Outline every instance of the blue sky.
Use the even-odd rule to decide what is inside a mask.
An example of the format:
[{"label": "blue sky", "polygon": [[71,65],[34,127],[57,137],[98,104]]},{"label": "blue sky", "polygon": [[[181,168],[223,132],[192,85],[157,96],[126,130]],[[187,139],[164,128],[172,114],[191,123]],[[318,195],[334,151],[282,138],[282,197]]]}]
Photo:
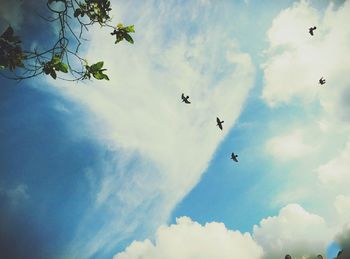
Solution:
[{"label": "blue sky", "polygon": [[[341,1],[258,1],[183,1],[113,2],[113,23],[135,24],[134,46],[123,42],[115,46],[108,32],[95,26],[86,34],[89,39],[81,53],[90,60],[104,60],[111,82],[90,81],[79,84],[41,77],[18,83],[1,78],[0,111],[0,199],[1,217],[0,255],[12,258],[22,258],[29,254],[38,258],[115,258],[120,259],[145,258],[230,258],[234,255],[240,258],[281,258],[288,252],[295,258],[312,258],[319,253],[332,259],[344,243],[350,218],[349,168],[349,105],[346,98],[350,94],[348,74],[350,65],[349,54],[350,30],[342,25],[349,22],[350,3]],[[26,43],[49,44],[54,37],[52,29],[34,19],[31,13],[23,15],[28,5],[15,1],[12,7],[0,1],[2,9],[19,15],[9,17],[1,10],[1,30],[10,22],[26,39]],[[181,103],[180,96],[183,91],[191,97],[191,106]],[[222,133],[214,124],[217,116],[225,120]],[[317,83],[320,75],[327,77],[327,84],[322,89]],[[319,26],[313,38],[307,32],[312,24]],[[238,154],[238,164],[229,159],[232,151]]]}]

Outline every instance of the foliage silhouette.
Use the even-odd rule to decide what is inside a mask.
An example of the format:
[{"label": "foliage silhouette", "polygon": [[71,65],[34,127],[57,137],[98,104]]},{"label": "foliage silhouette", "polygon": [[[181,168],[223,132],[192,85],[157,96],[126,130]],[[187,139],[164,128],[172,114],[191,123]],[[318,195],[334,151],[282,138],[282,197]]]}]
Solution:
[{"label": "foliage silhouette", "polygon": [[[79,55],[79,49],[82,43],[84,31],[88,31],[88,27],[97,23],[102,27],[106,27],[113,30],[110,34],[116,37],[115,45],[124,39],[133,45],[134,41],[130,34],[135,32],[134,25],[126,26],[120,23],[115,27],[110,25],[111,19],[110,15],[111,7],[110,0],[48,0],[47,7],[51,17],[47,18],[40,16],[44,20],[55,25],[57,29],[58,38],[51,48],[43,50],[36,48],[29,50],[23,50],[21,38],[15,34],[14,29],[10,26],[4,31],[0,37],[0,69],[1,75],[9,79],[20,80],[31,78],[42,74],[49,75],[54,79],[58,78],[70,81],[76,81],[94,78],[98,80],[109,80],[109,77],[104,73],[107,69],[103,68],[104,62],[102,61],[89,65],[88,61]],[[61,75],[67,75],[62,78]]]}]

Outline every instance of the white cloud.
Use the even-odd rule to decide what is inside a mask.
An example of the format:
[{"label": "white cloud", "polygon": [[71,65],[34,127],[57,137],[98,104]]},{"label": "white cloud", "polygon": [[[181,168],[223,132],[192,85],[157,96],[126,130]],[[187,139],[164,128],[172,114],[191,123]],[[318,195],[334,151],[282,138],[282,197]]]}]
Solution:
[{"label": "white cloud", "polygon": [[[272,108],[286,104],[295,104],[296,98],[304,104],[302,113],[298,111],[299,119],[285,116],[281,121],[274,120],[272,124],[279,124],[279,130],[274,137],[267,141],[265,149],[278,160],[298,159],[298,163],[280,173],[284,175],[283,181],[279,182],[277,188],[283,187],[277,191],[276,200],[283,201],[279,204],[286,204],[286,200],[302,203],[317,214],[309,213],[298,204],[290,204],[281,209],[279,215],[263,219],[258,226],[254,226],[253,237],[265,252],[265,259],[283,258],[289,252],[295,259],[325,253],[326,247],[349,217],[348,174],[350,170],[348,163],[349,146],[343,147],[349,135],[348,126],[350,110],[349,102],[345,102],[350,91],[350,80],[348,76],[350,65],[350,29],[343,24],[350,24],[350,3],[346,2],[336,9],[331,3],[324,14],[310,6],[310,2],[300,1],[280,13],[274,20],[268,33],[269,49],[265,52],[267,59],[263,66],[264,72],[263,100]],[[318,80],[322,75],[328,80],[324,87],[318,86]],[[311,37],[308,32],[308,28],[317,25],[315,36]],[[280,135],[281,128],[290,133]],[[315,121],[320,123],[315,127]],[[289,110],[283,114],[288,115]]]},{"label": "white cloud", "polygon": [[339,221],[340,223],[344,222],[345,223],[349,221],[350,219],[350,196],[340,195],[338,195],[335,200],[335,203],[334,203],[337,213],[339,217]]},{"label": "white cloud", "polygon": [[[318,100],[325,111],[334,114],[342,120],[349,120],[350,107],[347,101],[350,91],[350,78],[348,77],[350,64],[350,59],[346,58],[350,55],[350,28],[343,24],[350,24],[350,3],[346,2],[337,9],[331,3],[321,19],[319,12],[310,6],[309,2],[301,1],[280,13],[274,20],[272,26],[268,32],[268,40],[271,47],[267,51],[267,60],[263,66],[264,72],[264,85],[262,97],[270,106],[288,103],[297,98],[307,102]],[[308,28],[314,25],[317,26],[314,37],[309,35]],[[318,84],[318,78],[325,77],[327,82],[322,88]]]},{"label": "white cloud", "polygon": [[293,160],[302,158],[306,155],[313,151],[315,148],[310,145],[305,143],[306,141],[301,131],[296,130],[290,133],[284,135],[276,136],[268,140],[266,144],[266,148],[267,152],[274,156],[277,159],[283,161]]},{"label": "white cloud", "polygon": [[[349,120],[350,108],[347,96],[350,91],[350,78],[348,77],[350,64],[350,29],[343,25],[350,23],[350,2],[346,1],[338,7],[331,3],[325,10],[318,10],[312,7],[311,1],[301,1],[295,3],[290,7],[280,12],[273,21],[272,25],[267,34],[269,46],[265,53],[266,61],[262,67],[264,71],[264,82],[262,96],[263,100],[272,108],[277,108],[286,104],[290,104],[293,112],[297,117],[289,116],[290,109],[283,111],[284,116],[281,120],[275,119],[271,124],[279,126],[273,137],[267,141],[266,150],[279,160],[295,159],[299,161],[281,171],[285,177],[283,182],[279,184],[279,192],[271,203],[282,205],[288,202],[297,202],[309,205],[328,219],[335,218],[332,205],[337,195],[349,195],[348,189],[350,165],[347,161],[349,147],[344,147],[344,143],[349,142]],[[322,86],[318,85],[318,80],[323,75],[327,81],[326,85]],[[314,25],[317,26],[314,36],[309,35],[308,28]],[[281,135],[281,128],[290,134]],[[282,109],[271,109],[271,111],[282,111]],[[300,103],[304,106],[293,106]]]},{"label": "white cloud", "polygon": [[350,141],[348,141],[347,145],[341,153],[337,156],[325,164],[321,165],[317,170],[319,179],[322,183],[327,184],[336,184],[338,187],[344,185],[348,187],[350,183]]},{"label": "white cloud", "polygon": [[[257,258],[280,259],[289,254],[296,259],[316,258],[316,255],[321,254],[325,255],[327,247],[334,238],[336,232],[340,233],[339,229],[340,225],[335,227],[327,224],[325,219],[319,215],[308,212],[298,204],[289,204],[282,208],[277,216],[268,217],[260,221],[259,225],[254,225],[252,237],[248,232],[243,234],[238,231],[234,231],[227,229],[223,223],[212,222],[208,223],[203,226],[193,221],[187,217],[182,217],[177,219],[174,225],[158,227],[154,243],[148,239],[141,241],[134,241],[123,251],[114,256],[114,259],[132,259],[137,258],[152,259],[165,258],[169,259],[182,258],[186,259],[193,258],[248,258],[250,259]],[[338,203],[343,203],[345,197],[339,197]]]},{"label": "white cloud", "polygon": [[207,259],[217,258],[224,259],[234,258],[249,259],[259,258],[262,254],[262,250],[252,238],[248,232],[243,234],[238,231],[232,231],[227,229],[223,223],[207,223],[203,226],[187,217],[181,217],[176,220],[176,224],[168,226],[163,226],[158,229],[154,244],[148,239],[142,242],[138,241],[134,241],[131,245],[127,247],[125,251],[114,256],[114,259],[133,259],[137,258],[152,259],[179,259],[177,258],[188,259],[196,258]]},{"label": "white cloud", "polygon": [[289,204],[280,210],[279,215],[271,217],[261,220],[260,224],[253,227],[253,237],[264,250],[265,251],[264,258],[272,259],[283,258],[287,254],[291,254],[295,258],[300,258],[325,253],[328,244],[333,236],[333,232],[327,225],[324,219],[318,215],[307,212],[299,204]]},{"label": "white cloud", "polygon": [[[223,140],[239,115],[254,81],[255,69],[249,55],[240,51],[232,35],[215,29],[208,19],[211,8],[207,5],[198,6],[192,3],[179,6],[169,2],[154,6],[149,2],[136,5],[121,3],[113,5],[114,15],[127,24],[129,19],[136,25],[135,46],[124,42],[114,46],[110,33],[99,28],[90,31],[91,38],[87,58],[93,62],[104,60],[111,82],[93,82],[81,87],[64,86],[62,82],[58,82],[63,95],[85,107],[89,112],[95,128],[95,136],[110,149],[117,152],[116,158],[107,159],[105,167],[99,172],[102,176],[100,188],[96,193],[96,208],[106,208],[111,218],[102,225],[99,232],[88,243],[85,239],[84,228],[77,233],[78,247],[82,246],[82,249],[71,248],[75,251],[83,250],[87,253],[81,257],[88,257],[105,246],[111,247],[137,229],[142,228],[146,233],[150,233],[160,224],[165,222],[177,202],[183,198],[199,180],[219,143]],[[191,105],[184,105],[179,98],[182,92],[190,96]],[[220,131],[215,125],[217,115],[224,120],[224,130]],[[127,233],[120,233],[122,227]],[[188,27],[189,19],[193,23]],[[129,226],[128,231],[123,227]],[[199,26],[198,31],[193,28]]]}]

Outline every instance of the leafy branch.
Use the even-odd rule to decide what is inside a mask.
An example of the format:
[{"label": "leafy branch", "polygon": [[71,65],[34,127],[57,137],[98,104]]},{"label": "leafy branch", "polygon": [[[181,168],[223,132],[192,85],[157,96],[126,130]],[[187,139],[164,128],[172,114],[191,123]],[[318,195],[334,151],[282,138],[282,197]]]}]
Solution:
[{"label": "leafy branch", "polygon": [[[55,23],[58,37],[56,41],[51,48],[39,51],[38,47],[32,50],[23,50],[22,42],[19,36],[15,35],[13,28],[10,25],[0,37],[0,74],[9,79],[20,80],[31,78],[42,74],[49,75],[54,79],[58,78],[70,81],[76,81],[94,78],[98,80],[109,80],[109,77],[104,73],[107,69],[103,68],[104,63],[102,60],[89,66],[87,61],[79,55],[79,49],[83,40],[83,32],[88,31],[88,27],[97,23],[102,27],[106,27],[112,29],[111,35],[116,37],[115,45],[124,39],[133,45],[134,41],[130,34],[135,32],[134,25],[126,26],[119,24],[115,27],[110,25],[111,19],[110,15],[111,7],[110,0],[48,0],[47,5],[50,15],[49,17],[39,16],[49,23]],[[68,78],[66,74],[71,74]],[[66,75],[64,78],[60,76]]]}]

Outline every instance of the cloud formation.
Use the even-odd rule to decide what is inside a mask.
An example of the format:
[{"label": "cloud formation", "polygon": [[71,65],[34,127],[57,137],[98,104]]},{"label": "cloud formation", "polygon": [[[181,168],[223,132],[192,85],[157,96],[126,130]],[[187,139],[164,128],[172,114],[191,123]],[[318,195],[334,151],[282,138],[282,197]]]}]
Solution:
[{"label": "cloud formation", "polygon": [[[131,20],[136,27],[135,46],[122,42],[115,47],[108,31],[96,29],[89,32],[92,36],[86,56],[92,62],[104,60],[111,82],[93,82],[81,87],[65,87],[65,83],[58,82],[62,95],[86,108],[91,115],[94,135],[116,157],[108,157],[100,171],[98,177],[100,184],[94,192],[95,200],[92,210],[82,224],[73,245],[72,251],[85,251],[84,257],[90,256],[101,250],[107,251],[116,245],[122,239],[137,231],[149,234],[166,221],[175,205],[188,193],[199,180],[206,168],[216,148],[227,134],[240,114],[249,92],[254,83],[255,69],[249,55],[240,51],[238,44],[229,34],[215,29],[215,25],[210,23],[211,3],[203,3],[199,5],[188,3],[180,6],[172,2],[157,4],[149,2],[140,4],[135,10],[135,4],[117,3],[113,6],[114,16],[126,21]],[[103,210],[108,212],[98,231],[89,241],[85,240],[86,234],[83,226],[93,222],[93,215]],[[192,104],[187,106],[181,103],[181,93],[189,94]],[[217,116],[224,120],[224,128],[222,132],[215,126]],[[185,26],[190,20],[192,27]]]},{"label": "cloud formation", "polygon": [[[325,111],[336,115],[340,120],[349,120],[349,104],[345,100],[349,96],[350,86],[350,80],[348,76],[350,64],[350,60],[346,58],[350,53],[350,29],[344,25],[350,23],[350,3],[346,2],[337,8],[331,3],[322,17],[318,11],[312,7],[308,1],[300,1],[280,13],[273,21],[272,25],[267,34],[270,47],[267,51],[268,59],[262,67],[264,71],[264,86],[262,96],[269,106],[273,106],[290,103],[296,98],[308,103],[317,99]],[[327,79],[326,85],[320,87],[317,82],[322,76]],[[312,26],[317,26],[314,36],[310,36],[307,29]]]},{"label": "cloud formation", "polygon": [[271,154],[275,158],[282,161],[294,160],[302,158],[313,151],[313,146],[305,143],[305,139],[301,131],[293,131],[293,132],[271,138],[266,144],[266,148],[267,152]]},{"label": "cloud formation", "polygon": [[304,208],[297,204],[289,204],[280,210],[278,215],[261,220],[260,224],[253,227],[253,237],[263,248],[265,252],[264,257],[265,258],[273,259],[282,258],[287,254],[291,254],[295,258],[299,258],[316,255],[325,252],[327,246],[332,237],[332,233],[330,229],[323,218],[318,215],[307,212]]},{"label": "cloud formation", "polygon": [[[147,239],[143,241],[134,241],[122,252],[115,255],[113,259],[124,259],[143,258],[147,259],[174,258],[182,258],[186,259],[193,258],[247,258],[252,259],[256,258],[277,259],[284,258],[285,254],[290,254],[295,259],[314,259],[320,254],[325,256],[327,247],[331,240],[333,240],[335,229],[329,226],[323,217],[309,212],[298,204],[288,204],[279,211],[278,215],[262,219],[259,224],[253,227],[252,235],[227,229],[223,223],[212,222],[201,225],[187,217],[182,217],[177,219],[175,224],[168,226],[162,226],[158,228],[154,241]],[[343,236],[337,240],[344,240]]]},{"label": "cloud formation", "polygon": [[258,259],[262,254],[262,248],[254,241],[249,233],[242,234],[238,231],[228,230],[223,223],[215,223],[217,222],[208,223],[203,226],[187,217],[182,217],[176,219],[176,224],[168,226],[163,226],[158,229],[154,243],[147,239],[144,241],[134,241],[125,251],[114,256],[114,259],[132,259],[136,258],[153,259],[176,259],[180,258],[187,259],[195,258],[208,259],[214,258],[227,259],[231,258],[254,259]]},{"label": "cloud formation", "polygon": [[338,186],[344,186],[349,187],[350,183],[350,174],[349,176],[350,168],[350,141],[349,141],[342,152],[337,156],[325,164],[321,165],[317,170],[319,179],[322,183],[327,184],[335,184]]},{"label": "cloud formation", "polygon": [[[349,146],[343,144],[349,142],[349,102],[345,101],[350,90],[350,81],[349,77],[350,59],[350,29],[343,25],[350,23],[350,3],[346,1],[338,6],[331,3],[323,10],[319,10],[313,7],[310,1],[300,1],[294,3],[288,8],[280,12],[273,21],[267,35],[269,46],[265,53],[266,60],[262,67],[264,75],[262,98],[270,108],[277,110],[282,106],[297,107],[297,111],[293,109],[293,114],[300,117],[294,118],[288,115],[283,121],[283,127],[291,135],[281,135],[280,128],[267,142],[266,150],[276,158],[286,161],[288,157],[300,161],[292,168],[286,168],[285,173],[287,180],[283,187],[283,195],[279,194],[276,199],[281,201],[283,197],[292,197],[287,202],[307,202],[330,216],[333,210],[332,205],[338,195],[349,195],[348,188],[349,180],[345,172],[349,171],[347,159],[349,151]],[[318,79],[322,77],[326,78],[327,83],[321,87],[318,83]],[[317,27],[313,37],[308,33],[308,29],[313,26]],[[274,123],[281,125],[281,120]],[[294,157],[290,155],[289,151],[295,149],[291,153]],[[306,157],[298,157],[299,153]]]}]

